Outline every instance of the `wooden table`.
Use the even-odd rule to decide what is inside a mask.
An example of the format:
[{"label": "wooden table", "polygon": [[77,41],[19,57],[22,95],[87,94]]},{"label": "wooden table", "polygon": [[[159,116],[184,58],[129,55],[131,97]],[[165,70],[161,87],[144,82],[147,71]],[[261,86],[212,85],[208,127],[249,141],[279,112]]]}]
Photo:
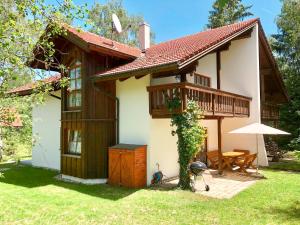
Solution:
[{"label": "wooden table", "polygon": [[244,155],[244,153],[240,152],[224,152],[223,154],[222,152],[223,160],[224,160],[223,169],[226,167],[231,170],[232,170],[232,164],[235,160],[236,158]]}]

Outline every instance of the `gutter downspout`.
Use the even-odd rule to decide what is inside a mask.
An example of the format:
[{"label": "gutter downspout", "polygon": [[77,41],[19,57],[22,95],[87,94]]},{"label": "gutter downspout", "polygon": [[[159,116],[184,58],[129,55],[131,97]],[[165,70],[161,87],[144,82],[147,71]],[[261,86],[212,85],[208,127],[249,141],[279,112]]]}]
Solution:
[{"label": "gutter downspout", "polygon": [[95,85],[95,83],[93,83],[93,85],[96,91],[103,93],[105,95],[110,98],[114,99],[116,102],[117,107],[116,108],[116,144],[119,144],[119,108],[120,102],[118,97],[114,96],[109,93],[104,91]]},{"label": "gutter downspout", "polygon": [[50,96],[59,100],[61,100],[61,97],[57,96],[53,94],[49,93],[49,97]]}]

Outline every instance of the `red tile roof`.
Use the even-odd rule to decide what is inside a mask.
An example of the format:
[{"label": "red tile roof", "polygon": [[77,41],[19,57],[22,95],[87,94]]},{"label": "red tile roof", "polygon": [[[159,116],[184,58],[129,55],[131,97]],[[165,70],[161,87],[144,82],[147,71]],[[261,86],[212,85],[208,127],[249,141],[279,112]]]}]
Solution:
[{"label": "red tile roof", "polygon": [[73,34],[88,44],[93,45],[95,45],[90,47],[98,47],[106,49],[111,51],[118,52],[122,54],[130,56],[134,58],[138,58],[141,54],[141,50],[135,47],[129,46],[125,44],[120,43],[116,41],[111,40],[90,32],[84,31],[68,26],[64,26],[65,29],[69,32]]},{"label": "red tile roof", "polygon": [[178,65],[178,66],[194,56],[203,53],[208,53],[211,48],[211,51],[221,43],[221,42],[234,37],[241,32],[245,31],[251,28],[255,23],[259,22],[259,19],[251,19],[246,21],[245,21],[221,27],[215,29],[211,29],[198,33],[169,41],[154,45],[147,49],[144,55],[136,59],[132,62],[112,69],[102,73],[97,74],[96,77],[100,78],[106,76],[110,76],[118,74],[123,74],[141,70],[146,69],[153,68],[174,63]]},{"label": "red tile roof", "polygon": [[[26,95],[31,94],[32,90],[36,87],[37,83],[38,82],[31,82],[19,87],[17,87],[7,92],[10,94],[17,94],[23,96],[21,95]],[[54,85],[58,84],[59,81],[61,77],[60,73],[55,75],[51,76],[42,80],[41,81],[46,84],[50,84]]]},{"label": "red tile roof", "polygon": [[19,114],[18,114],[14,108],[9,108],[11,109],[5,108],[0,108],[1,119],[0,123],[0,127],[22,127],[23,125],[22,121]]}]

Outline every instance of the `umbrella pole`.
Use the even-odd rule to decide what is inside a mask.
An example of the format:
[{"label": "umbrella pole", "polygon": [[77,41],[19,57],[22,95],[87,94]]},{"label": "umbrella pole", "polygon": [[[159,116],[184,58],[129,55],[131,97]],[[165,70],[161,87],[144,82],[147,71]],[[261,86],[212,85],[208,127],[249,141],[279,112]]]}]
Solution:
[{"label": "umbrella pole", "polygon": [[257,155],[256,159],[257,157],[256,161],[257,159],[256,172],[258,175],[258,165],[259,167],[258,162],[258,134],[256,134],[256,145]]}]

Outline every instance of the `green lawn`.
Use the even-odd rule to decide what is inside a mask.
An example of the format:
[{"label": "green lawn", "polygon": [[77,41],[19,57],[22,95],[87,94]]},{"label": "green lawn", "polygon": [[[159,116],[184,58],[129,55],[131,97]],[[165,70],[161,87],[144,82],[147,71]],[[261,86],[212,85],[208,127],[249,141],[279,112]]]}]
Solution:
[{"label": "green lawn", "polygon": [[274,169],[290,171],[295,171],[300,172],[300,152],[295,151],[293,152],[289,152],[286,154],[286,158],[283,159],[276,163],[272,163],[269,168]]},{"label": "green lawn", "polygon": [[119,224],[299,224],[300,218],[300,173],[294,173],[275,170],[267,170],[263,172],[267,178],[259,181],[257,183],[230,200],[222,200],[212,199],[188,192],[176,190],[156,190],[152,189],[132,190],[101,185],[87,186],[62,182],[53,179],[57,172],[24,166],[1,164],[0,168],[11,168],[2,172],[0,179],[0,224]]}]

